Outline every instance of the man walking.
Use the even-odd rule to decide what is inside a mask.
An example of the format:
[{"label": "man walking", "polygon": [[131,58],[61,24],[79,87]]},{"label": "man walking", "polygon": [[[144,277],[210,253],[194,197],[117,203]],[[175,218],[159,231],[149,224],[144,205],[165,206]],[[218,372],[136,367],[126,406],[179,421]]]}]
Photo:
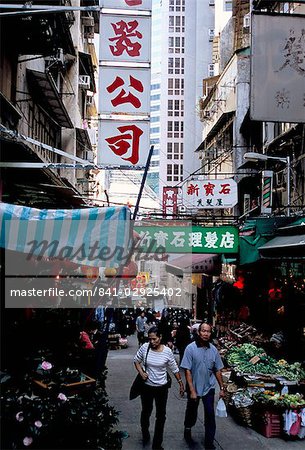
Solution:
[{"label": "man walking", "polygon": [[185,369],[188,399],[185,415],[184,426],[184,438],[190,444],[192,443],[191,428],[196,424],[199,402],[201,397],[204,408],[205,444],[205,449],[215,449],[213,442],[215,437],[216,427],[214,402],[216,379],[220,387],[220,398],[224,397],[224,389],[220,370],[223,368],[221,358],[216,347],[209,342],[211,337],[212,326],[204,322],[199,325],[197,339],[187,346],[180,367]]},{"label": "man walking", "polygon": [[145,317],[145,313],[146,312],[142,311],[136,320],[136,326],[138,342],[139,348],[144,342],[145,325],[147,321],[147,318]]}]

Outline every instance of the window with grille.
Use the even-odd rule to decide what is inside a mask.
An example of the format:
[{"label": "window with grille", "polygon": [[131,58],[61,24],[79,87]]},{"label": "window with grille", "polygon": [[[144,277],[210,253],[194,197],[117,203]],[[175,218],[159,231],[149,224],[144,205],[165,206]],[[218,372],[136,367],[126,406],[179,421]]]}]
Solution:
[{"label": "window with grille", "polygon": [[171,164],[167,164],[167,175],[171,175],[172,174],[172,170],[173,168]]}]

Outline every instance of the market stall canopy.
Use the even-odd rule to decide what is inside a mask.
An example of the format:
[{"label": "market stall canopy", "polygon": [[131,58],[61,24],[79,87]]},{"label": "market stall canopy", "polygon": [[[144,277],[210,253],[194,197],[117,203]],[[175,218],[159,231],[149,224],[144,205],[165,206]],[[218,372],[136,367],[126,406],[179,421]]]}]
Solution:
[{"label": "market stall canopy", "polygon": [[219,254],[194,254],[190,253],[182,256],[173,260],[166,264],[166,268],[167,272],[171,273],[178,276],[182,276],[184,272],[185,273],[201,273],[209,275],[219,275],[221,268],[221,259]]},{"label": "market stall canopy", "polygon": [[241,229],[239,234],[240,240],[240,265],[252,264],[260,260],[261,256],[259,250],[262,246],[275,237],[276,231],[279,227],[283,227],[291,223],[293,219],[285,217],[279,217],[263,218],[264,217],[247,220]]},{"label": "market stall canopy", "polygon": [[275,237],[269,241],[265,244],[258,248],[260,254],[263,258],[290,259],[305,259],[305,218],[301,218],[296,221],[292,223],[288,226],[280,228],[278,230],[279,235]]},{"label": "market stall canopy", "polygon": [[27,254],[46,259],[52,258],[63,259],[73,262],[79,265],[112,267],[121,265],[125,260],[132,242],[130,211],[128,207],[91,208],[85,209],[63,210],[39,209],[4,203],[0,203],[0,247],[13,251]]}]

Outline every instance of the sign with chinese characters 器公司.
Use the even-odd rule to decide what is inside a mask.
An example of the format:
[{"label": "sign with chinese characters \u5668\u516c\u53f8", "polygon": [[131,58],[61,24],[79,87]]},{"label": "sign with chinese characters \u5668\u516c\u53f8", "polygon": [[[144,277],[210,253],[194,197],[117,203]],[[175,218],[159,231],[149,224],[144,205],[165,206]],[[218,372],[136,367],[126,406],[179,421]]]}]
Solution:
[{"label": "sign with chinese characters \u5668\u516c\u53f8", "polygon": [[140,235],[140,239],[138,250],[143,252],[154,253],[156,250],[165,253],[200,253],[204,254],[215,253],[237,253],[239,245],[238,229],[231,226],[207,227],[194,226],[190,227],[180,226],[135,226],[135,231]]},{"label": "sign with chinese characters \u5668\u516c\u53f8", "polygon": [[184,206],[188,208],[205,209],[221,209],[230,208],[236,205],[237,201],[237,183],[232,179],[203,180],[195,179],[187,182],[183,187],[183,198]]},{"label": "sign with chinese characters \u5668\u516c\u53f8", "polygon": [[162,211],[165,218],[169,215],[176,215],[178,211],[177,196],[178,198],[178,187],[163,187],[163,188]]},{"label": "sign with chinese characters \u5668\u516c\u53f8", "polygon": [[103,68],[99,86],[100,86],[99,94],[103,107],[103,112],[111,114],[118,107],[121,113],[128,113],[132,112],[139,114],[147,114],[150,108],[149,97],[147,94],[147,88],[150,84],[150,72],[146,69],[133,69],[131,72],[130,68],[120,68],[119,73],[117,68],[111,67]]},{"label": "sign with chinese characters \u5668\u516c\u53f8", "polygon": [[101,61],[126,62],[140,63],[150,61],[150,17],[132,16],[123,16],[103,14],[102,13],[100,35],[100,40],[103,44],[100,50],[100,57]]},{"label": "sign with chinese characters \u5668\u516c\u53f8", "polygon": [[100,0],[101,6],[103,7],[110,8],[127,9],[146,10],[150,10],[151,8],[151,0]]},{"label": "sign with chinese characters \u5668\u516c\u53f8", "polygon": [[303,123],[305,114],[305,24],[304,15],[290,14],[257,13],[253,11],[251,21],[251,36],[252,40],[251,47],[251,61],[250,116],[252,120],[278,122]]},{"label": "sign with chinese characters \u5668\u516c\u53f8", "polygon": [[149,152],[150,82],[151,34],[151,0],[120,0],[115,2],[101,0],[100,31],[99,80],[99,125],[98,164],[128,168],[142,167],[146,164]]},{"label": "sign with chinese characters \u5668\u516c\u53f8", "polygon": [[[123,121],[119,121],[103,120],[103,127],[100,128],[99,137],[100,150],[102,160],[106,159],[109,164],[118,165],[123,165],[144,166],[146,162],[146,155],[140,151],[141,142],[149,140],[149,122]],[[121,164],[118,164],[118,160],[120,160]]]}]

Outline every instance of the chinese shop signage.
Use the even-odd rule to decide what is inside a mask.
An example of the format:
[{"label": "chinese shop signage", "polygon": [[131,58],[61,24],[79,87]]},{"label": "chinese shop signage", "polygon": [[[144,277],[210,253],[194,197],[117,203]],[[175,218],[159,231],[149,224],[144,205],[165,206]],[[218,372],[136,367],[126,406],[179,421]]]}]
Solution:
[{"label": "chinese shop signage", "polygon": [[151,33],[151,0],[122,0],[115,2],[104,0],[102,4],[100,24],[99,91],[99,140],[98,163],[120,167],[134,167],[145,166],[149,150],[150,75]]},{"label": "chinese shop signage", "polygon": [[232,179],[202,180],[196,179],[198,180],[191,180],[183,186],[183,194],[184,204],[187,208],[206,209],[220,209],[231,208],[237,204],[237,183]]},{"label": "chinese shop signage", "polygon": [[151,0],[101,0],[101,7],[112,8],[127,9],[146,10],[150,10],[151,8]]},{"label": "chinese shop signage", "polygon": [[178,211],[177,199],[178,195],[178,187],[163,187],[163,192],[162,209],[164,217],[166,217],[169,215],[176,215]]},{"label": "chinese shop signage", "polygon": [[135,231],[139,234],[141,239],[139,247],[140,251],[152,253],[156,251],[161,252],[162,248],[164,253],[200,253],[204,254],[215,253],[237,253],[239,240],[237,228],[229,226],[211,227],[205,227],[195,226],[191,227],[179,226],[142,226],[136,226]]},{"label": "chinese shop signage", "polygon": [[304,15],[292,14],[253,13],[251,19],[251,61],[250,94],[250,116],[252,120],[276,122],[304,123],[305,109],[305,36]]}]

